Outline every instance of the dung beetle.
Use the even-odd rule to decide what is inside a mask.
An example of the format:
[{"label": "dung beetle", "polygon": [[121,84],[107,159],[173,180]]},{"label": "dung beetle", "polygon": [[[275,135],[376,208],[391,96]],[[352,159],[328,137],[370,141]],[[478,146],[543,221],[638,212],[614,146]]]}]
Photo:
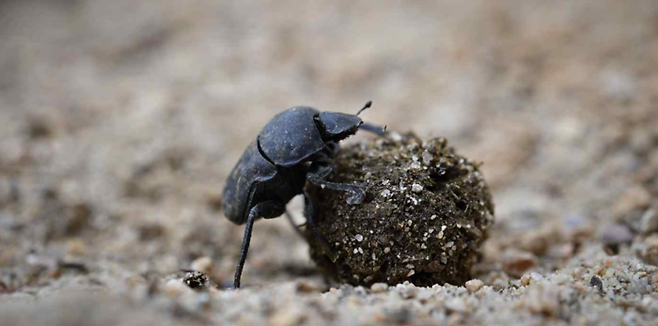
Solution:
[{"label": "dung beetle", "polygon": [[239,288],[241,275],[248,252],[254,222],[259,218],[271,219],[280,216],[285,212],[285,205],[296,195],[303,194],[305,199],[306,228],[315,236],[319,236],[313,220],[315,213],[315,206],[305,189],[306,181],[315,186],[349,193],[347,203],[351,205],[361,204],[366,195],[364,189],[357,185],[330,182],[325,180],[333,171],[329,160],[338,153],[339,147],[338,142],[356,133],[360,128],[379,134],[383,134],[383,129],[364,123],[358,115],[373,104],[369,101],[356,115],[334,112],[321,112],[311,107],[299,106],[288,109],[276,115],[261,131],[256,140],[249,145],[229,175],[224,188],[222,198],[222,205],[225,216],[232,222],[239,225],[246,224],[240,255],[234,278],[234,288]]}]

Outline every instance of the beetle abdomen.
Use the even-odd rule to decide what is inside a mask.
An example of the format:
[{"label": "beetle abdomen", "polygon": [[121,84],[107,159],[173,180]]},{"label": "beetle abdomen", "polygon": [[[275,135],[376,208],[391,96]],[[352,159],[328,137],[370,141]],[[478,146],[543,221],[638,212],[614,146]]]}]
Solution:
[{"label": "beetle abdomen", "polygon": [[[222,200],[222,205],[224,213],[229,220],[237,224],[242,224],[246,222],[246,215],[249,203],[252,199],[252,194],[260,184],[273,178],[277,171],[275,166],[265,159],[258,150],[258,143],[255,141],[251,143],[233,169],[227,180],[223,191]],[[253,205],[258,204],[255,201]]]}]

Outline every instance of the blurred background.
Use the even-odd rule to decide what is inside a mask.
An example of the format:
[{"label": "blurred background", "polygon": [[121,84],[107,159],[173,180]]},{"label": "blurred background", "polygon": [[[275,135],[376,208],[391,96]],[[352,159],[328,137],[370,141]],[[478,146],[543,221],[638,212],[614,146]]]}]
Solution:
[{"label": "blurred background", "polygon": [[[495,196],[497,224],[487,245],[485,271],[501,269],[499,253],[511,248],[531,256],[529,269],[550,271],[569,263],[582,243],[599,248],[601,235],[607,225],[620,224],[633,234],[658,197],[658,2],[652,0],[512,1],[254,1],[4,0],[0,4],[0,292],[43,286],[57,276],[53,262],[77,262],[98,274],[95,281],[110,284],[116,275],[166,275],[188,267],[198,257],[211,257],[214,266],[212,278],[219,283],[231,281],[244,228],[227,222],[220,210],[222,184],[242,152],[272,115],[297,104],[353,114],[369,99],[375,106],[363,114],[365,120],[398,131],[413,131],[423,138],[444,136],[467,157],[484,163],[483,170]],[[243,283],[266,284],[313,273],[306,246],[282,219],[257,222]],[[298,201],[290,209],[300,216]],[[361,141],[371,138],[363,135],[350,140]]]}]

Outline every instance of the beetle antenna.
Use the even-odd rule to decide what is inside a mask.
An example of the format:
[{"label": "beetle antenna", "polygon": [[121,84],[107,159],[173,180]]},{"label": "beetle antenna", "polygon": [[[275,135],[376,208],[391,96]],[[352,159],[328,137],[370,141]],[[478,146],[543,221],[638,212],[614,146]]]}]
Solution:
[{"label": "beetle antenna", "polygon": [[368,101],[364,106],[364,107],[357,112],[356,115],[359,116],[359,114],[368,108],[370,108],[372,104],[372,101]]}]

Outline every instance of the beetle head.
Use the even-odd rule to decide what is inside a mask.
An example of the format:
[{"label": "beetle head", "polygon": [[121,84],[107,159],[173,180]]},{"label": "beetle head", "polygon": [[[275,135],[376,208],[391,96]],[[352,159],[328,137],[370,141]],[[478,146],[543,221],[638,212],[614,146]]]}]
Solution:
[{"label": "beetle head", "polygon": [[372,106],[372,101],[368,101],[355,115],[335,112],[322,112],[314,117],[314,119],[324,141],[331,141],[338,142],[356,133],[363,122],[359,117],[359,114]]},{"label": "beetle head", "polygon": [[356,133],[359,127],[363,122],[357,115],[334,112],[322,112],[315,117],[315,121],[324,141],[334,141],[336,142],[344,139]]}]

